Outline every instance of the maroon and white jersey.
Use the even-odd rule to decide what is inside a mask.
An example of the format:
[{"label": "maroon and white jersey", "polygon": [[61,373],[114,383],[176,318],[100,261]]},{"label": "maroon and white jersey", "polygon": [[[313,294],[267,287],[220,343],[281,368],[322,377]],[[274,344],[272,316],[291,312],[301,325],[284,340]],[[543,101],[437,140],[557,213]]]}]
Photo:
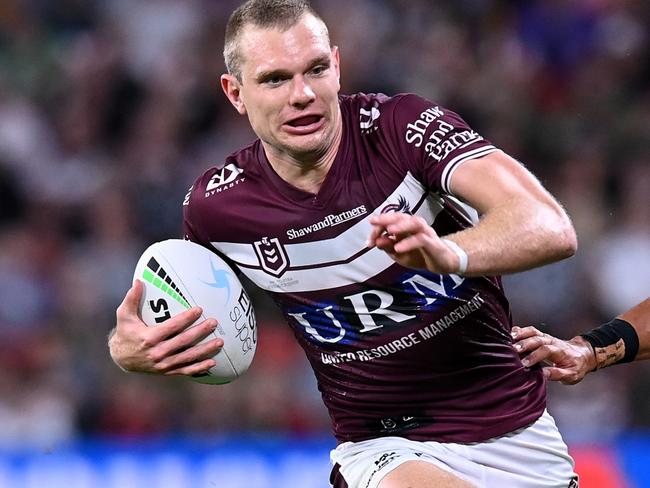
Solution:
[{"label": "maroon and white jersey", "polygon": [[255,284],[270,293],[283,312],[312,365],[338,441],[358,441],[392,434],[415,440],[477,442],[515,430],[536,420],[545,408],[545,385],[540,371],[524,369],[510,342],[510,310],[499,278],[443,275],[402,267],[381,250],[366,248],[371,214],[392,211],[408,212],[426,219],[440,236],[471,226],[477,215],[450,195],[450,177],[463,162],[497,151],[455,113],[414,95],[360,95],[339,97],[344,130],[339,151],[317,196],[293,187],[273,172],[259,140],[227,158],[223,167],[210,169],[195,182],[184,203],[184,230],[186,237],[224,255]]}]

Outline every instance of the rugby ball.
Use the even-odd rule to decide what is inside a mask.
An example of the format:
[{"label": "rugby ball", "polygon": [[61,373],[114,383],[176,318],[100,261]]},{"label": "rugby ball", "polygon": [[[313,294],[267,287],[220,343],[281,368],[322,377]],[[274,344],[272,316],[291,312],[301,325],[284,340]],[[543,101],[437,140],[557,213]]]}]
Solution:
[{"label": "rugby ball", "polygon": [[153,244],[144,251],[136,266],[134,277],[144,283],[144,292],[139,306],[140,316],[145,324],[153,327],[194,306],[200,306],[203,312],[196,324],[208,318],[215,318],[218,322],[217,329],[201,342],[221,337],[225,345],[214,357],[216,364],[207,374],[190,377],[195,381],[211,384],[224,384],[233,381],[249,368],[256,350],[257,338],[256,320],[250,299],[238,278],[226,262],[213,252],[195,243],[179,239],[170,239]]}]

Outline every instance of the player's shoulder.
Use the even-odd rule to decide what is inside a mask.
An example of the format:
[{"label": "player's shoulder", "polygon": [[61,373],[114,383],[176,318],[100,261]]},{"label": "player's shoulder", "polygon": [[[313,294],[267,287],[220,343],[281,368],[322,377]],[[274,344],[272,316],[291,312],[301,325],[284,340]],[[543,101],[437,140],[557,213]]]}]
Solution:
[{"label": "player's shoulder", "polygon": [[183,206],[196,208],[211,201],[210,197],[218,196],[226,198],[234,196],[239,193],[238,189],[258,173],[259,169],[258,159],[261,149],[259,139],[226,157],[224,161],[210,167],[195,179],[184,198]]},{"label": "player's shoulder", "polygon": [[413,119],[417,119],[421,114],[427,115],[427,111],[440,111],[444,110],[438,103],[413,93],[399,93],[391,96],[381,93],[364,93],[360,92],[352,95],[341,95],[340,99],[344,114],[351,120],[358,120],[362,133],[375,130],[381,126],[401,126]]},{"label": "player's shoulder", "polygon": [[340,95],[341,105],[352,108],[358,108],[381,107],[386,110],[407,108],[412,107],[417,107],[438,106],[436,102],[416,94],[405,92],[392,95],[387,95],[383,93],[368,93],[360,92],[355,94],[345,95]]},{"label": "player's shoulder", "polygon": [[394,95],[387,95],[383,93],[368,93],[361,92],[353,94],[345,95],[340,95],[341,106],[355,114],[360,113],[368,112],[369,116],[373,108],[385,111],[393,110],[397,106],[405,99],[412,97],[417,97],[417,95],[406,93],[402,93]]}]

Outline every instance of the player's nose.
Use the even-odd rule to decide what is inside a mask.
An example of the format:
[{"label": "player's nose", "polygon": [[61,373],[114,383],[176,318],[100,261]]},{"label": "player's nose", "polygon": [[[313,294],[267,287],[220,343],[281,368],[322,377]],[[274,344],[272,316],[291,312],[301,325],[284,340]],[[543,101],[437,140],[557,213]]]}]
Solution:
[{"label": "player's nose", "polygon": [[311,86],[303,76],[295,76],[292,82],[290,97],[290,104],[293,106],[303,106],[307,105],[315,100],[315,94]]}]

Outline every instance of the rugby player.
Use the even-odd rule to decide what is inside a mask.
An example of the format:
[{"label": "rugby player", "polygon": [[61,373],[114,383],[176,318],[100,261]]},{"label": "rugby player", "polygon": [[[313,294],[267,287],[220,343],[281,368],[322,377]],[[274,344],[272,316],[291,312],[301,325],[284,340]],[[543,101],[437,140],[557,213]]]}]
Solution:
[{"label": "rugby player", "polygon": [[[577,486],[573,462],[551,416],[546,411],[545,381],[541,370],[524,368],[512,344],[510,310],[499,275],[528,269],[571,256],[577,247],[574,229],[564,210],[529,171],[470,128],[457,113],[414,94],[339,94],[339,49],[331,44],[326,25],[305,0],[250,0],[234,11],[227,25],[224,53],[228,73],[221,76],[221,88],[238,113],[247,117],[258,139],[197,178],[184,201],[184,236],[218,253],[276,300],[313,368],[339,446],[332,451],[332,483],[335,488],[478,487],[532,488]],[[212,318],[188,328],[199,316],[197,309],[184,312],[155,328],[146,328],[136,313],[143,285],[136,281],[117,310],[117,325],[108,343],[113,360],[125,370],[187,376],[207,372],[222,343],[220,339],[194,346],[216,326]]]}]

